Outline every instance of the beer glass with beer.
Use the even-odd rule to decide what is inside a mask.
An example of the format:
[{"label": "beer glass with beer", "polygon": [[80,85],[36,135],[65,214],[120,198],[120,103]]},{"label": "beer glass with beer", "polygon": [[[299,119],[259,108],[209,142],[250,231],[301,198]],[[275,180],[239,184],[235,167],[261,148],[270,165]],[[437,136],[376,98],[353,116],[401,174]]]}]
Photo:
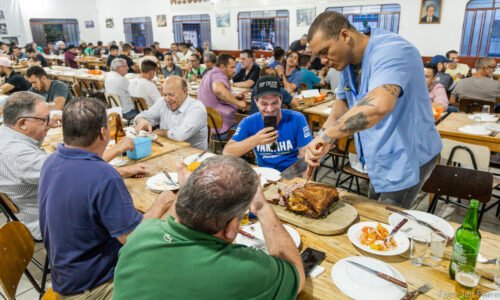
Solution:
[{"label": "beer glass with beer", "polygon": [[480,279],[480,275],[477,273],[473,267],[467,265],[459,266],[458,271],[455,276],[455,289],[456,299],[465,300],[476,300],[480,297],[476,289]]}]

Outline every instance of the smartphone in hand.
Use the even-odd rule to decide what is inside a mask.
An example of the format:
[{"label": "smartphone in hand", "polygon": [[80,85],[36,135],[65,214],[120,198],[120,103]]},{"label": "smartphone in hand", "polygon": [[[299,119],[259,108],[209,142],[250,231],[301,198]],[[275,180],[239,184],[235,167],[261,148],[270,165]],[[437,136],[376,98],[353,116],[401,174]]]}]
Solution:
[{"label": "smartphone in hand", "polygon": [[[277,117],[275,116],[264,116],[264,126],[265,128],[270,127],[275,128],[273,129],[277,130]],[[277,150],[277,143],[275,142],[273,142],[270,147],[272,151],[273,150]]]}]

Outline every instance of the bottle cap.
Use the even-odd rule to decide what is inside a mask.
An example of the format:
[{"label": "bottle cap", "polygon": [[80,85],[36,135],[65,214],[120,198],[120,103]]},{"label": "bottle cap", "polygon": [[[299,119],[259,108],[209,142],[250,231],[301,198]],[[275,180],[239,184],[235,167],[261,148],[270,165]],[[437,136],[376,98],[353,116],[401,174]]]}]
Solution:
[{"label": "bottle cap", "polygon": [[475,199],[471,199],[470,204],[471,207],[477,208],[479,205],[479,201]]}]

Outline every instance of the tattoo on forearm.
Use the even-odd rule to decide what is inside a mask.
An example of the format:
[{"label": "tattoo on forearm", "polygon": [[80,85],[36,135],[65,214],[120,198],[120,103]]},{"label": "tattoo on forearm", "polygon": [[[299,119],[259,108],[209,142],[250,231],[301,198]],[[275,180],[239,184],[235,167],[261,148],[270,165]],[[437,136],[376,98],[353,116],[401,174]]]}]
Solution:
[{"label": "tattoo on forearm", "polygon": [[364,130],[368,127],[369,123],[366,116],[365,116],[364,112],[360,112],[348,118],[344,123],[339,129],[340,131],[345,132],[352,134],[358,131]]},{"label": "tattoo on forearm", "polygon": [[367,96],[357,103],[357,106],[376,106],[371,103],[374,99],[375,98],[371,96]]},{"label": "tattoo on forearm", "polygon": [[399,86],[398,85],[390,84],[383,84],[382,87],[385,91],[389,92],[392,96],[396,97],[396,99],[399,97],[401,90]]}]

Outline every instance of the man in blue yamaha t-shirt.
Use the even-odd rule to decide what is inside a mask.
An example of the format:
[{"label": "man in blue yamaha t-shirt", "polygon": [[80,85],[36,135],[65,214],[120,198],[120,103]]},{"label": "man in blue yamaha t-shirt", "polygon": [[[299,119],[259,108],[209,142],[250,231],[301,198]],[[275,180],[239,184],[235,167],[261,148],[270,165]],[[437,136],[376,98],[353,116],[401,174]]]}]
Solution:
[{"label": "man in blue yamaha t-shirt", "polygon": [[[257,164],[262,167],[269,167],[281,171],[287,168],[298,160],[298,157],[303,156],[303,148],[312,140],[312,136],[304,115],[298,112],[284,109],[281,109],[283,96],[280,91],[280,84],[277,78],[270,76],[264,76],[259,79],[256,84],[256,93],[255,97],[259,112],[249,116],[242,120],[232,138],[227,144],[223,153],[225,155],[242,156],[253,149],[257,159]],[[275,116],[277,120],[276,123],[276,129],[272,127],[264,127],[264,118],[267,116]]]}]

